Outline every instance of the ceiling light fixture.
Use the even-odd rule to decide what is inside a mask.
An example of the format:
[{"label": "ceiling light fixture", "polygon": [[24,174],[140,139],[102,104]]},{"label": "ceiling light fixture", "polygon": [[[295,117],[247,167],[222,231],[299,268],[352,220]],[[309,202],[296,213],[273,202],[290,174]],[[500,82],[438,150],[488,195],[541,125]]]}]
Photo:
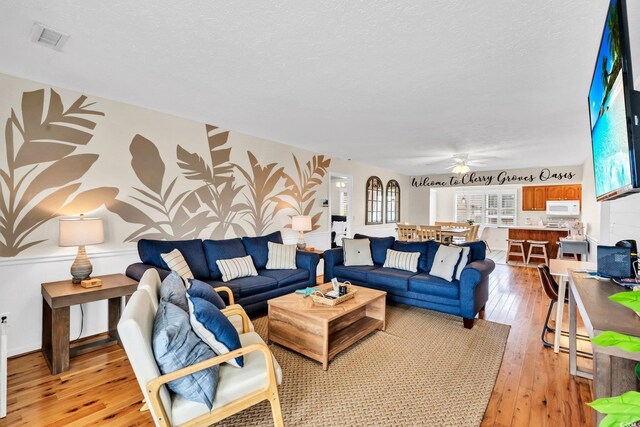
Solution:
[{"label": "ceiling light fixture", "polygon": [[336,187],[339,188],[344,188],[346,187],[346,183],[343,181],[340,181],[336,182]]},{"label": "ceiling light fixture", "polygon": [[469,166],[465,163],[467,162],[460,162],[462,163],[456,165],[452,170],[453,173],[458,174],[464,174],[469,172],[470,170]]}]

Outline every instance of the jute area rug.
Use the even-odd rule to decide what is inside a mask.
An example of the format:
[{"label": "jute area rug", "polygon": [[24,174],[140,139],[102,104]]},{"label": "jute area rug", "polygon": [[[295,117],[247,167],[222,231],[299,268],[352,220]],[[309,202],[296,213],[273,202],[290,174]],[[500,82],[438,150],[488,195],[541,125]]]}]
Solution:
[{"label": "jute area rug", "polygon": [[[405,305],[388,305],[386,331],[377,331],[341,353],[330,363],[328,371],[323,371],[321,364],[277,345],[269,346],[283,370],[283,381],[279,389],[285,426],[480,426],[500,367],[510,326],[477,319],[472,330],[463,329],[461,318]],[[269,403],[263,402],[225,420],[217,425],[228,426],[273,426]],[[265,339],[267,330],[267,317],[262,317],[254,320],[256,331]]]}]

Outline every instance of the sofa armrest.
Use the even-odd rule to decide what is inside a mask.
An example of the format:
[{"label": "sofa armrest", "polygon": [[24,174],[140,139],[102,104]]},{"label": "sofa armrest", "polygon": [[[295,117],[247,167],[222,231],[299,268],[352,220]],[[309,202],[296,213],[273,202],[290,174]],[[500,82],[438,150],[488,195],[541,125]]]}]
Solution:
[{"label": "sofa armrest", "polygon": [[297,268],[305,269],[309,271],[309,286],[315,286],[317,281],[317,268],[320,258],[318,254],[310,251],[297,250],[296,257],[296,264]]},{"label": "sofa armrest", "polygon": [[480,261],[475,261],[467,265],[462,272],[460,282],[460,295],[461,313],[464,318],[473,318],[485,305],[488,299],[489,277],[490,273],[495,269],[495,264],[493,260],[489,259],[485,259]]},{"label": "sofa armrest", "polygon": [[170,271],[148,264],[138,262],[128,266],[125,272],[125,275],[139,282],[144,273],[149,269],[153,268],[157,270],[159,274],[161,280],[165,280],[163,279],[170,274]]},{"label": "sofa armrest", "polygon": [[336,277],[334,273],[333,268],[337,265],[342,265],[344,262],[344,256],[343,247],[331,249],[324,252],[324,281],[327,282]]}]

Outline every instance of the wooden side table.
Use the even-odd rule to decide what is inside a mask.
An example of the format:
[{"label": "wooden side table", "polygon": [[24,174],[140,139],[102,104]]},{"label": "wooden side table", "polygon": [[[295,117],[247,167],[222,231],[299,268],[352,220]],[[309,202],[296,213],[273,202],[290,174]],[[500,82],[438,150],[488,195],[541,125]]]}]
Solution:
[{"label": "wooden side table", "polygon": [[[119,341],[117,326],[121,313],[123,296],[130,296],[136,291],[138,282],[122,274],[114,274],[94,277],[102,280],[102,287],[85,288],[68,280],[41,284],[41,291],[43,299],[42,351],[45,359],[53,375],[69,370],[70,357],[105,347]],[[70,306],[80,304],[98,301],[108,299],[108,337],[85,344],[71,346],[69,341],[70,327]]]}]

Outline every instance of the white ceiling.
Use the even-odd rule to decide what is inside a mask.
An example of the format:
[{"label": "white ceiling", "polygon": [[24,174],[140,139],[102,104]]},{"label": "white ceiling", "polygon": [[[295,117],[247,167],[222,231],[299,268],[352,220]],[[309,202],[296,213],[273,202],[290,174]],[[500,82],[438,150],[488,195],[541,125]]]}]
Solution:
[{"label": "white ceiling", "polygon": [[[339,157],[348,158],[410,174],[445,172],[453,153],[470,152],[470,160],[489,157],[474,170],[581,164],[591,152],[586,99],[608,1],[462,0],[349,1],[341,0],[186,1],[6,0],[0,4],[0,72],[154,109]],[[35,20],[71,35],[62,53],[31,43],[28,37]]]}]

